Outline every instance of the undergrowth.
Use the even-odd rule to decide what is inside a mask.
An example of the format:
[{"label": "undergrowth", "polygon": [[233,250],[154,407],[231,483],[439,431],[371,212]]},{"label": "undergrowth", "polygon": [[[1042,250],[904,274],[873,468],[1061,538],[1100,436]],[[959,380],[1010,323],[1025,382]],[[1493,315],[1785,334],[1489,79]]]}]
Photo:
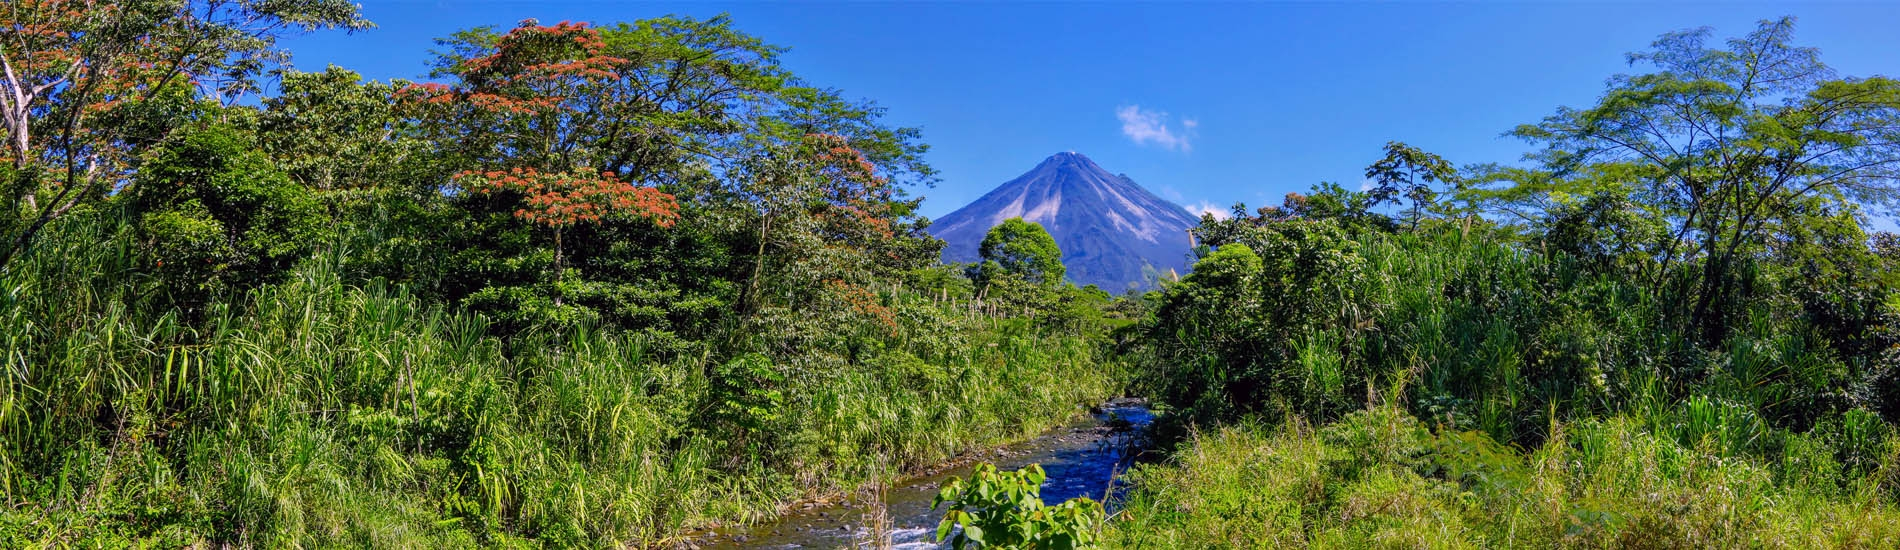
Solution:
[{"label": "undergrowth", "polygon": [[0,363],[0,496],[0,547],[192,545],[221,541],[261,547],[457,547],[527,543],[561,546],[651,545],[691,528],[766,518],[796,498],[855,489],[880,470],[933,464],[966,450],[1021,438],[1068,419],[1115,389],[1088,339],[1041,332],[1026,322],[965,315],[956,305],[891,291],[878,298],[902,316],[928,323],[841,361],[789,369],[757,353],[728,359],[651,353],[641,335],[580,329],[496,337],[482,317],[422,301],[397,285],[346,283],[338,274],[342,253],[307,262],[284,280],[194,311],[150,306],[156,287],[134,277],[123,226],[95,220],[57,225],[39,248],[0,277]]},{"label": "undergrowth", "polygon": [[1194,435],[1170,464],[1143,468],[1132,474],[1135,487],[1105,536],[1110,546],[1130,548],[1280,548],[1285,547],[1496,548],[1888,548],[1900,543],[1900,507],[1891,499],[1900,473],[1899,446],[1891,439],[1881,444],[1879,464],[1870,475],[1843,484],[1835,481],[1842,464],[1807,435],[1787,435],[1788,457],[1776,463],[1725,454],[1713,436],[1706,436],[1689,443],[1627,414],[1557,425],[1542,446],[1521,450],[1499,444],[1482,432],[1429,427],[1402,410],[1380,407],[1350,414],[1333,424],[1317,428],[1297,418],[1276,425],[1242,424]]}]

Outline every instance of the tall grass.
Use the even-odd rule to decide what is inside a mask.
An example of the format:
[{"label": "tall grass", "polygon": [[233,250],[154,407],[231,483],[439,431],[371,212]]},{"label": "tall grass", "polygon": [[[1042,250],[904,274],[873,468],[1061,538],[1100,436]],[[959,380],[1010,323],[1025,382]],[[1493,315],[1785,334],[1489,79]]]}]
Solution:
[{"label": "tall grass", "polygon": [[1196,436],[1171,464],[1137,470],[1135,487],[1106,537],[1114,548],[1285,548],[1312,547],[1473,548],[1886,548],[1900,544],[1900,509],[1889,496],[1899,463],[1891,443],[1876,474],[1841,487],[1829,479],[1800,476],[1839,467],[1827,453],[1803,453],[1796,462],[1773,463],[1732,457],[1646,429],[1642,421],[1623,416],[1556,425],[1543,445],[1521,453],[1476,432],[1432,431],[1404,411],[1385,407],[1354,413],[1318,430],[1295,418],[1277,426],[1237,425]]},{"label": "tall grass", "polygon": [[[1892,290],[1829,286],[1785,265],[1746,269],[1751,294],[1735,304],[1741,322],[1720,342],[1700,342],[1684,317],[1686,304],[1631,278],[1629,271],[1589,265],[1490,233],[1442,227],[1414,233],[1366,234],[1293,263],[1307,269],[1349,266],[1305,287],[1302,272],[1274,272],[1271,263],[1255,279],[1301,291],[1323,290],[1337,299],[1290,316],[1281,296],[1257,297],[1260,305],[1225,309],[1212,328],[1149,323],[1131,359],[1144,367],[1157,392],[1199,423],[1169,465],[1144,471],[1113,539],[1128,547],[1394,546],[1399,547],[1890,547],[1900,543],[1892,522],[1900,517],[1900,448],[1889,417],[1897,395],[1877,382],[1900,355],[1868,356],[1863,342],[1891,342],[1899,327],[1888,321],[1841,325],[1813,312],[1817,300],[1860,298]],[[1206,279],[1198,273],[1170,291],[1162,307],[1245,295],[1244,278]],[[1257,248],[1300,253],[1320,224],[1296,225]],[[1236,329],[1263,336],[1251,348],[1226,345]],[[1226,352],[1232,349],[1262,350],[1255,356]],[[1265,395],[1251,403],[1234,395]]]},{"label": "tall grass", "polygon": [[[786,387],[772,421],[738,434],[733,424],[709,421],[720,405],[713,385],[714,358],[652,354],[641,336],[584,330],[493,338],[483,318],[422,301],[398,286],[343,280],[344,254],[309,260],[286,280],[191,311],[163,305],[164,289],[137,274],[135,246],[116,219],[103,215],[70,217],[50,229],[37,249],[0,276],[0,354],[6,368],[0,391],[0,546],[232,543],[247,546],[447,547],[518,542],[593,546],[657,544],[687,528],[764,518],[792,499],[854,488],[876,475],[879,455],[902,467],[933,463],[965,450],[1040,432],[1114,391],[1095,346],[1081,337],[1044,335],[1017,323],[974,318],[944,327],[969,345],[935,354],[886,353],[836,369],[802,374],[798,385]],[[960,306],[890,291],[881,299],[929,318],[964,319]],[[771,440],[768,452],[734,455],[733,440]]]}]

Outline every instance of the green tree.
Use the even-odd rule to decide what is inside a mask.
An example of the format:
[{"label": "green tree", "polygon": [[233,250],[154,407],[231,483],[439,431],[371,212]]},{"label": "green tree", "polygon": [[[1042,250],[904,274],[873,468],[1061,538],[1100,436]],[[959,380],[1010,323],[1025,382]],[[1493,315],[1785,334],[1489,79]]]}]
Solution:
[{"label": "green tree", "polygon": [[1401,142],[1391,141],[1384,146],[1386,156],[1366,168],[1365,177],[1375,184],[1368,192],[1372,205],[1400,202],[1401,197],[1406,202],[1410,228],[1415,230],[1426,211],[1436,204],[1438,192],[1432,188],[1433,184],[1456,184],[1459,175],[1449,162],[1438,156]]},{"label": "green tree", "polygon": [[264,100],[258,123],[259,143],[294,180],[310,189],[328,192],[368,191],[428,181],[417,171],[426,152],[417,136],[416,122],[403,114],[395,94],[402,83],[364,82],[359,74],[333,65],[321,72],[284,71],[280,77],[279,94]]},{"label": "green tree", "polygon": [[[1245,208],[1236,205],[1233,218],[1249,220],[1256,225],[1292,218],[1315,220],[1332,220],[1351,234],[1371,232],[1392,232],[1398,229],[1397,223],[1389,216],[1372,211],[1377,202],[1370,191],[1352,191],[1332,182],[1323,182],[1314,185],[1309,194],[1289,193],[1283,198],[1281,207],[1265,206],[1249,217]],[[1218,233],[1225,228],[1240,227],[1232,224],[1205,223],[1198,229],[1210,232],[1209,237],[1219,239]]]},{"label": "green tree", "polygon": [[1238,207],[1235,216],[1225,220],[1206,219],[1193,231],[1208,251],[1180,283],[1168,287],[1153,316],[1142,323],[1143,351],[1163,372],[1158,376],[1164,400],[1186,406],[1189,418],[1215,420],[1246,414],[1304,414],[1322,417],[1348,408],[1347,381],[1371,379],[1339,361],[1341,343],[1368,327],[1376,306],[1359,288],[1367,265],[1358,247],[1336,219],[1251,217]]},{"label": "green tree", "polygon": [[1039,224],[1028,222],[1019,217],[1008,219],[990,229],[979,246],[980,268],[979,280],[987,282],[1001,275],[1017,277],[1041,284],[1049,285],[1060,284],[1066,272],[1061,260],[1061,251],[1052,236]]},{"label": "green tree", "polygon": [[1545,148],[1534,156],[1545,175],[1525,179],[1522,185],[1548,185],[1537,178],[1561,181],[1600,162],[1628,165],[1623,174],[1655,220],[1668,226],[1648,279],[1655,292],[1686,292],[1687,318],[1709,342],[1721,340],[1739,312],[1734,305],[1747,285],[1740,279],[1748,264],[1764,252],[1770,235],[1807,222],[1808,213],[1893,205],[1900,196],[1900,82],[1883,77],[1842,78],[1820,61],[1818,50],[1793,45],[1793,18],[1762,22],[1754,32],[1712,47],[1708,28],[1663,35],[1648,51],[1629,55],[1630,63],[1652,65],[1656,72],[1615,76],[1597,104],[1583,109],[1564,108],[1539,123],[1520,127],[1512,133]]},{"label": "green tree", "polygon": [[358,73],[332,66],[321,72],[284,71],[280,73],[279,94],[264,100],[256,122],[259,146],[295,181],[315,193],[340,229],[344,250],[351,256],[342,267],[362,279],[381,277],[406,284],[411,290],[438,290],[445,264],[439,235],[452,230],[453,213],[446,208],[442,188],[443,156],[423,137],[421,121],[396,96],[403,82],[365,82]]},{"label": "green tree", "polygon": [[223,289],[251,287],[277,278],[328,237],[326,219],[314,195],[277,168],[247,136],[232,127],[216,125],[185,131],[161,144],[142,167],[131,195],[132,209],[139,217],[138,229],[150,263],[148,267],[161,275],[175,299],[194,307]]}]

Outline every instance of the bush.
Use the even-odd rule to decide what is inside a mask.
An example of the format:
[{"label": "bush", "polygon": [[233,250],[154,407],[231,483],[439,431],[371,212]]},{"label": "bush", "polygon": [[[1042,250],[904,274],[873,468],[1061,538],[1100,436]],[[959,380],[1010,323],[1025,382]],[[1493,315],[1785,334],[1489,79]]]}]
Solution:
[{"label": "bush", "polygon": [[992,464],[978,464],[968,480],[954,476],[944,484],[932,503],[932,510],[942,506],[947,510],[936,531],[936,541],[948,541],[959,550],[967,546],[1013,550],[1069,550],[1095,547],[1096,538],[1105,514],[1102,504],[1085,497],[1077,497],[1053,506],[1045,505],[1038,493],[1047,476],[1039,465],[1031,464],[1015,472],[999,472]]}]

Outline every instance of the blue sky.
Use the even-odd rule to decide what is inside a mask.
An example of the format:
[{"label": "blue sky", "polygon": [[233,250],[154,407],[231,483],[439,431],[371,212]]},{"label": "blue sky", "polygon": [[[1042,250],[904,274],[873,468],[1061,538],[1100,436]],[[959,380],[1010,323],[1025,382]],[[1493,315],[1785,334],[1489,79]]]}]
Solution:
[{"label": "blue sky", "polygon": [[921,127],[943,182],[923,191],[925,215],[942,216],[1059,151],[1078,151],[1185,207],[1277,204],[1283,195],[1325,180],[1354,185],[1388,139],[1408,142],[1461,164],[1515,161],[1528,147],[1500,133],[1549,114],[1559,105],[1583,106],[1601,93],[1606,77],[1629,70],[1622,54],[1642,49],[1663,32],[1710,25],[1721,38],[1747,33],[1759,19],[1796,15],[1798,42],[1822,49],[1823,59],[1845,76],[1900,75],[1900,3],[1673,3],[1662,7],[1632,3],[1215,3],[684,3],[365,0],[364,12],[380,28],[351,35],[327,31],[286,40],[301,70],[337,64],[376,79],[423,77],[433,38],[478,25],[510,26],[524,18],[610,22],[673,14],[707,17],[730,12],[737,28],[791,49],[782,60],[798,76],[887,106],[889,123]]}]

